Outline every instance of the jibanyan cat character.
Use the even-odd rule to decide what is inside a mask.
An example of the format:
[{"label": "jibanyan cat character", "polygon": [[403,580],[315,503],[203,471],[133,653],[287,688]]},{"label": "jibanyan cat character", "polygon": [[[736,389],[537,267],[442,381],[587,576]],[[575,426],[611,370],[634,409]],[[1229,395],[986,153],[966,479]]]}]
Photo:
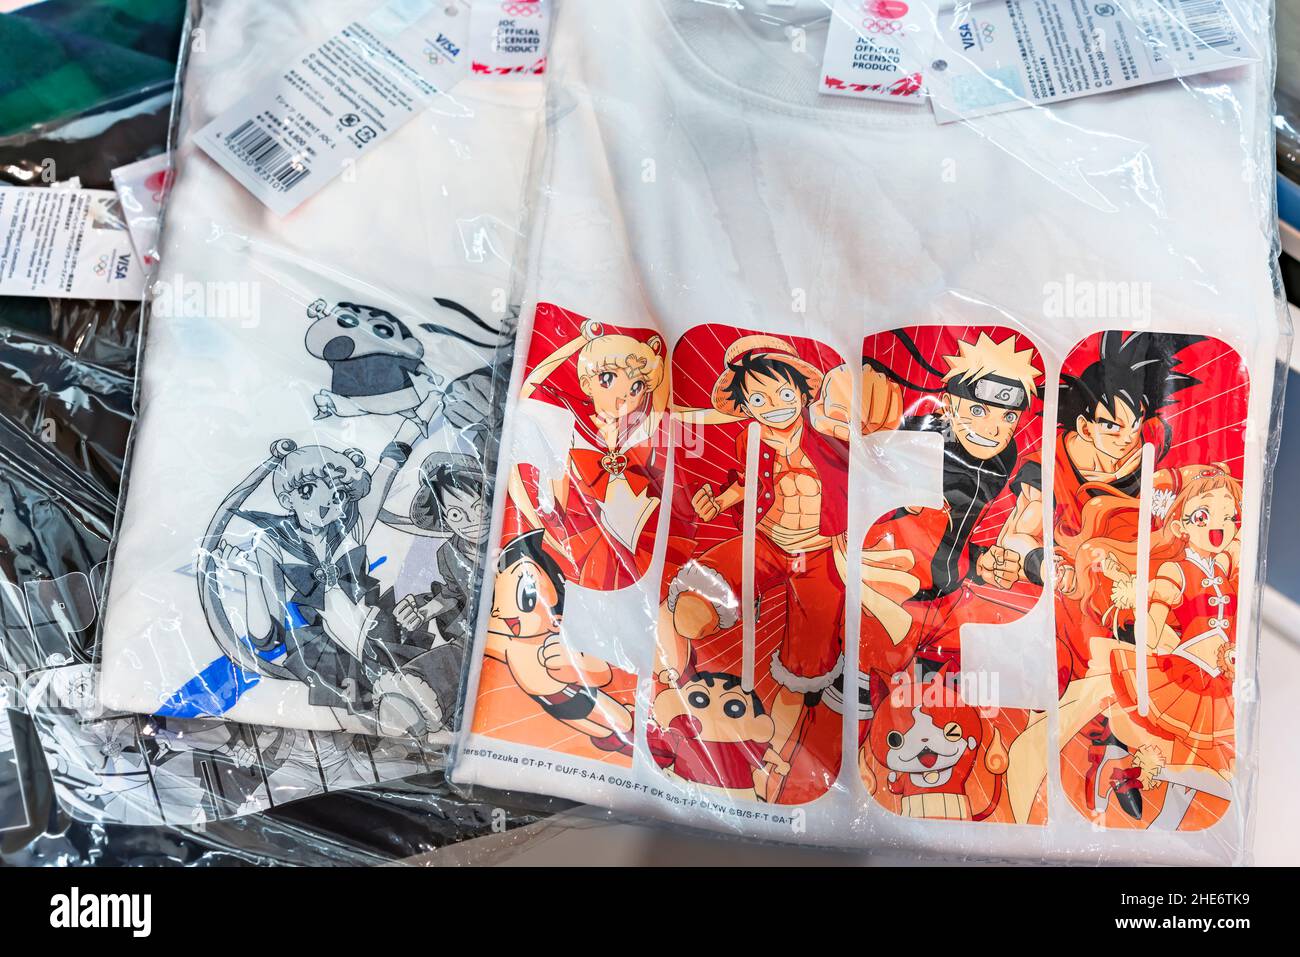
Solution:
[{"label": "jibanyan cat character", "polygon": [[982,821],[994,813],[1001,799],[1003,776],[1008,768],[1007,752],[996,729],[984,752],[984,766],[994,777],[993,791],[986,807],[973,813],[966,788],[984,738],[983,721],[977,708],[965,703],[946,678],[951,665],[944,665],[930,680],[916,681],[910,675],[892,678],[877,673],[872,684],[875,712],[864,747],[869,749],[876,760],[888,770],[887,785],[889,792],[901,797],[900,813],[906,817]]}]

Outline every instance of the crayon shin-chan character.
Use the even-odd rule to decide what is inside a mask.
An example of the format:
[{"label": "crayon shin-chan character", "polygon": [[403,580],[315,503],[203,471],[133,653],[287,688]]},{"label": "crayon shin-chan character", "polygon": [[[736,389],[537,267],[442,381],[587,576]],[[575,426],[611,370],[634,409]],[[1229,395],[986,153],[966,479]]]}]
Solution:
[{"label": "crayon shin-chan character", "polygon": [[743,690],[741,676],[716,672],[697,672],[684,679],[678,686],[661,692],[654,701],[654,720],[647,728],[648,747],[656,763],[671,776],[728,798],[758,799],[767,793],[770,773],[788,774],[791,766],[770,746],[776,727],[756,692]]},{"label": "crayon shin-chan character", "polygon": [[[1177,830],[1198,791],[1230,801],[1235,739],[1233,697],[1242,486],[1222,465],[1184,467],[1163,473],[1165,489],[1152,537],[1147,602],[1147,653],[1142,661],[1134,645],[1117,637],[1096,642],[1089,673],[1069,683],[1061,699],[1059,714],[1061,740],[1066,742],[1103,719],[1090,747],[1086,791],[1094,813],[1103,812],[1112,796],[1130,817],[1142,818],[1144,793],[1167,787],[1161,809],[1148,827]],[[1081,560],[1073,594],[1084,607],[1107,604],[1106,616],[1132,617],[1137,606],[1135,537],[1111,534],[1112,527],[1134,528],[1138,501],[1116,496],[1077,548]],[[1046,772],[1046,720],[1039,714],[1012,746],[1008,783],[1014,814],[1023,820]]]},{"label": "crayon shin-chan character", "polygon": [[549,716],[586,736],[600,750],[632,754],[632,714],[628,707],[602,690],[614,677],[608,663],[565,647],[561,635],[566,583],[559,565],[542,547],[543,531],[535,530],[511,540],[502,551],[498,564],[485,650],[486,656],[507,666],[515,684]]},{"label": "crayon shin-chan character", "polygon": [[[257,671],[306,683],[309,703],[336,710],[341,724],[349,715],[384,733],[424,733],[438,730],[443,722],[440,704],[422,670],[430,663],[424,655],[432,636],[404,631],[395,617],[393,595],[373,577],[365,542],[378,518],[383,503],[421,428],[408,421],[381,455],[373,473],[365,469],[365,457],[358,450],[339,451],[323,446],[300,447],[286,439],[274,444],[271,457],[234,490],[220,508],[205,540],[199,574],[201,595],[219,642],[232,660],[250,662]],[[282,513],[243,510],[248,497],[268,481]],[[241,580],[247,615],[233,621],[226,600],[233,577]],[[251,550],[226,535],[233,521],[253,528]]]},{"label": "crayon shin-chan character", "polygon": [[[316,300],[307,308],[311,322],[304,339],[308,352],[328,364],[331,374],[330,387],[315,394],[316,419],[370,415],[400,415],[413,422],[427,435],[427,422],[443,400],[444,378],[435,373],[425,362],[426,347],[408,325],[388,310],[360,303],[341,302],[331,308],[324,300]],[[419,330],[445,338],[454,339],[490,353],[497,344],[479,341],[440,324],[419,323]],[[457,313],[493,337],[501,332],[484,322],[467,309],[449,300],[437,299],[438,304]]]}]

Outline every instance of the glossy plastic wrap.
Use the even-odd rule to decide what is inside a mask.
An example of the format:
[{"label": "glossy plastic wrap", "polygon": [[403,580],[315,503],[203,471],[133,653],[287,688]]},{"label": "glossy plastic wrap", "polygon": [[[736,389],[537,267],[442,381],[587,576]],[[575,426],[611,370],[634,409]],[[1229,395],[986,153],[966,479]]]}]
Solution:
[{"label": "glossy plastic wrap", "polygon": [[[283,62],[328,26],[286,4],[192,4],[172,135],[179,194],[160,244],[141,253],[155,261],[167,250],[154,290],[194,283],[211,290],[241,260],[251,275],[243,283],[255,312],[168,313],[173,300],[154,298],[138,399],[142,418],[132,440],[169,445],[178,468],[145,480],[173,484],[167,498],[197,490],[193,468],[220,469],[196,454],[206,449],[240,473],[254,464],[235,460],[242,439],[287,449],[291,433],[305,449],[338,445],[352,462],[386,427],[318,414],[309,397],[330,386],[328,362],[308,352],[303,333],[326,324],[304,304],[281,316],[283,301],[311,282],[367,319],[373,339],[383,321],[406,332],[407,348],[425,336],[438,397],[412,437],[402,509],[385,500],[380,519],[402,529],[363,570],[385,580],[384,613],[393,615],[392,584],[442,605],[417,633],[445,653],[439,697],[422,710],[428,726],[385,728],[361,712],[327,728],[263,707],[273,726],[237,722],[227,713],[261,681],[284,680],[269,649],[266,674],[229,662],[224,685],[208,660],[169,694],[135,699],[136,713],[101,699],[103,666],[96,647],[115,520],[156,542],[179,541],[187,519],[194,527],[186,562],[119,561],[129,581],[157,601],[175,577],[195,600],[189,617],[160,610],[145,627],[143,649],[158,628],[185,652],[206,656],[218,617],[201,607],[203,542],[225,493],[206,506],[181,502],[168,526],[148,507],[116,516],[134,410],[140,303],[0,299],[3,316],[3,582],[4,637],[0,659],[0,832],[6,861],[14,863],[355,864],[407,859],[478,836],[494,837],[457,860],[498,859],[520,841],[514,830],[545,815],[502,797],[471,803],[450,792],[441,773],[442,746],[453,721],[460,671],[458,617],[472,597],[459,578],[475,575],[474,532],[491,463],[496,368],[508,362],[512,312],[504,298],[521,176],[513,172],[510,137],[530,143],[536,80],[505,79],[419,114],[391,145],[388,168],[362,164],[316,204],[336,226],[335,240],[316,242],[312,223],[278,233],[276,217],[258,215],[233,179],[222,192],[219,169],[197,171],[187,135],[208,97],[237,96],[251,62],[270,68],[272,47]],[[84,187],[110,188],[112,170],[162,153],[168,143],[169,94],[137,115],[74,119],[0,141],[6,179],[16,186],[78,177]],[[192,375],[195,362],[246,375],[261,355],[273,368],[240,408],[222,381]],[[149,411],[183,385],[191,394],[190,418],[176,433]],[[346,251],[369,236],[388,235],[408,259],[377,247],[365,258]],[[444,197],[476,165],[486,179],[452,203]],[[303,354],[306,379],[293,385],[284,333]],[[454,160],[430,171],[416,162],[431,142]],[[334,3],[335,27],[375,5]],[[106,660],[135,672],[143,655],[111,649]],[[223,231],[234,250],[224,262],[204,244]],[[250,48],[238,41],[243,27],[258,27],[269,48]],[[394,188],[385,213],[366,190],[383,184]],[[410,284],[400,292],[375,281],[404,275]],[[421,306],[414,289],[428,282],[430,301]],[[463,505],[466,522],[447,521],[455,505]],[[308,415],[293,402],[298,390],[308,397]],[[431,650],[403,636],[415,652]]]},{"label": "glossy plastic wrap", "polygon": [[1249,859],[1256,776],[1257,613],[1282,360],[1291,340],[1277,276],[1271,117],[1272,11],[1268,3],[1209,0],[947,4],[925,0],[795,0],[738,4],[683,0],[561,0],[552,31],[544,157],[535,167],[523,309],[505,420],[488,575],[452,781],[538,792],[758,839],[1038,861],[1236,863]]}]

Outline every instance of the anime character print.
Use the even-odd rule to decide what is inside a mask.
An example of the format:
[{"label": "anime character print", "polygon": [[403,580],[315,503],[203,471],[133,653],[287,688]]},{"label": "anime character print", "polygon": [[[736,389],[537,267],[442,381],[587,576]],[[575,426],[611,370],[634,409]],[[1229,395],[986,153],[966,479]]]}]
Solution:
[{"label": "anime character print", "polygon": [[[308,704],[332,711],[336,730],[355,733],[429,735],[445,730],[455,709],[469,618],[474,614],[472,579],[485,551],[485,471],[494,459],[499,418],[493,402],[498,380],[491,364],[504,333],[453,300],[435,299],[448,323],[402,319],[387,309],[352,301],[309,305],[306,350],[329,366],[330,383],[315,396],[317,421],[366,417],[362,430],[378,446],[390,417],[396,432],[376,458],[329,437],[344,432],[321,423],[311,445],[284,438],[272,443],[271,452],[220,504],[198,551],[197,577],[203,608],[223,656],[180,689],[160,709],[164,716],[190,718],[223,715],[264,677],[305,684]],[[375,575],[394,555],[410,557],[406,534],[425,541],[433,571],[426,590],[400,596],[383,581],[397,578],[396,564]],[[434,371],[426,362],[426,350],[451,347],[453,342],[463,344],[465,354],[443,359],[440,367],[467,370],[453,378]],[[423,456],[415,498],[397,480],[419,448]]]},{"label": "anime character print", "polygon": [[[440,682],[439,655],[431,650],[433,636],[406,614],[400,622],[392,589],[381,589],[366,545],[398,473],[427,423],[406,421],[371,471],[359,449],[339,450],[322,445],[300,447],[288,439],[274,443],[271,456],[234,489],[219,508],[200,550],[199,580],[201,600],[224,652],[244,671],[297,681],[308,686],[308,703],[332,710],[341,729],[418,734],[440,731],[446,718],[433,685]],[[266,512],[245,507],[251,496],[259,491],[278,507]]]},{"label": "anime character print", "polygon": [[[316,420],[369,415],[399,415],[415,423],[426,436],[434,407],[441,408],[444,402],[456,403],[464,392],[473,390],[481,373],[475,372],[449,383],[425,363],[426,345],[407,324],[389,310],[360,303],[342,301],[331,307],[325,300],[317,299],[307,307],[310,323],[304,339],[307,352],[329,365],[331,385],[315,394]],[[480,339],[438,323],[420,322],[417,328],[426,333],[458,341],[480,350],[495,350],[502,331],[485,322],[467,308],[448,299],[435,299],[436,303],[475,327]]]},{"label": "anime character print", "polygon": [[[1007,767],[1006,746],[1026,725],[1029,715],[1021,709],[971,706],[970,691],[991,684],[992,677],[962,670],[962,630],[967,624],[1010,625],[1034,607],[1042,594],[1044,553],[1041,461],[1043,360],[1031,340],[1012,329],[981,326],[926,326],[888,332],[865,340],[862,359],[862,431],[867,434],[891,430],[933,433],[942,439],[942,506],[935,508],[909,504],[881,517],[869,528],[864,544],[859,632],[859,773],[878,802],[904,816],[1010,821],[1002,783]],[[842,420],[851,395],[847,368],[831,374],[827,398]],[[1046,809],[1036,804],[1031,819],[1039,824]]]},{"label": "anime character print", "polygon": [[562,635],[567,582],[559,561],[546,547],[544,532],[538,529],[508,540],[501,552],[496,567],[474,732],[630,767],[634,744],[633,712],[636,678],[595,657],[569,649]]},{"label": "anime character print", "polygon": [[563,635],[563,598],[580,590],[603,592],[629,588],[643,579],[653,559],[668,456],[669,371],[661,336],[650,330],[608,325],[544,303],[537,306],[518,410],[519,430],[541,440],[532,444],[565,450],[557,461],[517,460],[506,464],[508,491],[485,658],[481,672],[474,730],[491,736],[629,767],[633,747],[632,712],[637,676],[597,658],[569,650]]},{"label": "anime character print", "polygon": [[673,359],[674,414],[681,420],[683,437],[678,449],[672,534],[694,546],[681,562],[668,562],[657,636],[654,709],[648,724],[656,759],[666,771],[689,782],[770,803],[797,804],[811,801],[831,787],[840,766],[839,716],[817,722],[816,716],[829,710],[824,696],[842,672],[847,514],[848,447],[822,408],[825,373],[843,361],[824,345],[710,325],[694,328],[678,342]]},{"label": "anime character print", "polygon": [[[1054,505],[1058,666],[1061,683],[1059,719],[1062,782],[1072,806],[1100,827],[1201,830],[1222,818],[1231,799],[1235,751],[1234,701],[1243,493],[1241,474],[1249,384],[1241,357],[1219,340],[1176,334],[1116,331],[1091,336],[1071,351],[1062,375]],[[1012,746],[1008,788],[1017,818],[1040,791],[1047,772],[1047,721],[1039,716]],[[1149,531],[1149,546],[1138,548],[1144,521]]]},{"label": "anime character print", "polygon": [[537,424],[553,447],[567,449],[563,462],[550,469],[537,463],[515,462],[509,477],[510,500],[506,528],[515,535],[539,529],[571,584],[592,590],[616,590],[639,582],[650,565],[667,461],[666,418],[669,377],[662,339],[651,331],[609,326],[542,303],[537,307],[527,373],[520,394],[522,415]]}]

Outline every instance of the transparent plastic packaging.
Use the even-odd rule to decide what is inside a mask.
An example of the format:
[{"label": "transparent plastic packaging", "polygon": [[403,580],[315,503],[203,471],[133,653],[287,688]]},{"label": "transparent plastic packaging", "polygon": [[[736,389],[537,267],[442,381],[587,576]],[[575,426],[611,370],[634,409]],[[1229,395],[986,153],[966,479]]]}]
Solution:
[{"label": "transparent plastic packaging", "polygon": [[[289,215],[273,213],[201,148],[195,134],[299,56],[374,10],[375,4],[339,3],[306,11],[287,5],[206,2],[198,7],[178,119],[175,183],[167,206],[141,375],[140,418],[115,549],[103,634],[103,704],[109,708],[192,718],[228,718],[302,730],[407,737],[437,748],[452,728],[488,502],[497,419],[498,371],[509,356],[513,318],[506,298],[522,181],[538,91],[531,83],[466,79],[345,170],[311,170],[316,177],[339,177]],[[242,158],[260,173],[286,149],[272,141],[269,120]]]},{"label": "transparent plastic packaging", "polygon": [[[492,540],[453,782],[543,793],[756,839],[1045,861],[1235,863],[1249,860],[1256,770],[1256,669],[1263,545],[1289,323],[1279,292],[1271,120],[1272,10],[1267,2],[947,4],[815,0],[741,5],[677,0],[561,0],[553,27],[544,151],[535,167],[523,309],[505,420]],[[848,27],[859,60],[893,81],[827,84],[826,33]]]},{"label": "transparent plastic packaging", "polygon": [[[366,157],[292,219],[274,216],[193,146],[192,132],[249,84],[376,4],[338,2],[303,11],[290,4],[191,3],[171,134],[176,192],[167,201],[144,343],[136,382],[140,305],[96,302],[97,315],[72,328],[70,302],[49,301],[48,343],[9,331],[5,343],[6,523],[0,792],[9,818],[0,823],[7,858],[28,863],[173,862],[373,863],[424,855],[445,844],[511,830],[542,818],[554,802],[465,801],[443,783],[442,753],[456,718],[465,619],[472,620],[481,525],[487,517],[502,369],[508,367],[515,315],[507,296],[523,173],[541,94],[535,78],[474,80],[417,113],[372,162]],[[379,665],[327,666],[315,657],[304,681],[285,661],[319,635],[326,609],[284,599],[282,639],[252,647],[248,601],[298,578],[284,567],[296,560],[326,594],[356,579],[355,605],[388,637]],[[283,498],[302,491],[305,476],[324,488],[341,521],[313,529],[332,546],[353,534],[351,491],[369,483],[368,521],[383,529],[332,563],[310,560],[311,536],[294,533]],[[347,380],[338,339],[350,335],[356,352],[394,359],[431,386],[411,408],[384,405],[390,394],[348,392],[340,382],[367,387],[382,379],[372,364]],[[165,122],[132,153],[110,129],[99,151],[119,167],[158,153],[168,141]],[[40,172],[26,138],[13,149],[15,178]],[[338,710],[313,705],[308,685],[353,696]],[[285,559],[262,583],[254,572],[259,545]],[[109,186],[109,169],[91,165],[82,185]],[[148,608],[140,622],[116,625],[133,600]],[[129,482],[116,515],[134,409]],[[237,488],[200,500],[217,475]],[[341,573],[325,582],[309,574],[328,565]],[[83,142],[68,155],[94,156],[95,144]],[[111,540],[115,590],[106,594]]]}]

